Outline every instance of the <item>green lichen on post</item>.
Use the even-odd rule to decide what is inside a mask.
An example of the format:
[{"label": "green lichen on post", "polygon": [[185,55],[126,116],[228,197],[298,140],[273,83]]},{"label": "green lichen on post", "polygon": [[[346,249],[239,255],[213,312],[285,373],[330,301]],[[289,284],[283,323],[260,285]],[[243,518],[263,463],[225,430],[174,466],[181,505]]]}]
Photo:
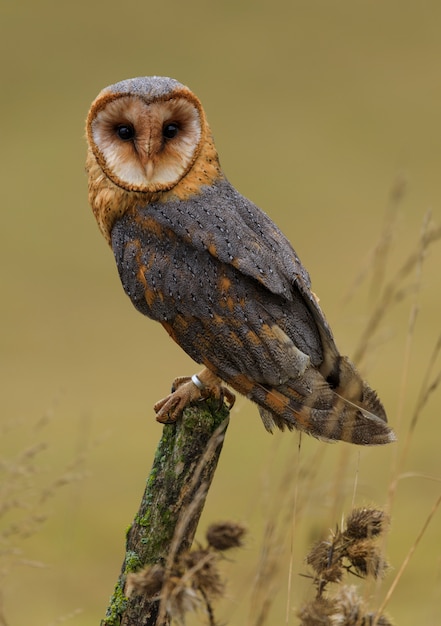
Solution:
[{"label": "green lichen on post", "polygon": [[157,449],[152,469],[147,480],[146,488],[140,508],[130,532],[128,542],[143,564],[153,564],[166,558],[169,544],[172,538],[180,510],[176,505],[180,499],[180,495],[188,481],[212,434],[228,415],[228,411],[225,406],[220,407],[216,401],[208,401],[186,409],[182,420],[176,424],[164,425],[163,434]]},{"label": "green lichen on post", "polygon": [[[127,598],[124,593],[127,574],[157,563],[166,564],[177,527],[184,514],[191,509],[191,516],[175,550],[177,556],[190,548],[204,504],[206,493],[214,475],[228,421],[228,408],[212,398],[186,409],[181,420],[174,424],[164,426],[162,436],[157,448],[152,468],[147,480],[140,508],[127,532],[126,541],[126,557],[105,619],[100,626],[121,626],[134,624],[146,617],[142,624],[155,624],[157,604],[139,596]],[[211,439],[216,432],[216,439]]]},{"label": "green lichen on post", "polygon": [[110,601],[110,604],[107,610],[105,620],[101,620],[101,626],[120,626],[121,622],[121,617],[127,609],[128,600],[125,596],[123,590],[122,590],[120,581],[118,581],[115,587],[115,589]]},{"label": "green lichen on post", "polygon": [[138,554],[129,550],[128,550],[126,554],[125,561],[125,573],[133,572],[141,568],[142,564],[140,561]]}]

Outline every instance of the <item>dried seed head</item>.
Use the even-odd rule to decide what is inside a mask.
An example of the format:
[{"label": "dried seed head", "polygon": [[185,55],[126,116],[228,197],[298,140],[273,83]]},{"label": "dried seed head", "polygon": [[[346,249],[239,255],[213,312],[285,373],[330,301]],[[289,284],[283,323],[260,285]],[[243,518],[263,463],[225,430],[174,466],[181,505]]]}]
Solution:
[{"label": "dried seed head", "polygon": [[171,576],[167,582],[169,589],[165,601],[167,614],[181,624],[185,624],[185,619],[186,613],[198,610],[202,606],[202,601],[196,590],[192,587],[190,583],[185,584],[184,579],[176,576]]},{"label": "dried seed head", "polygon": [[335,612],[335,604],[333,600],[320,596],[311,602],[305,605],[297,612],[297,616],[300,620],[300,626],[333,626],[334,623],[332,617]]},{"label": "dried seed head", "polygon": [[127,576],[125,590],[125,594],[128,598],[133,594],[143,594],[148,598],[152,598],[160,593],[164,580],[164,568],[159,565],[153,565],[152,567],[148,567],[133,573],[129,573]]},{"label": "dried seed head", "polygon": [[389,520],[382,510],[360,508],[352,511],[348,518],[345,531],[338,527],[328,540],[316,543],[307,556],[306,561],[314,571],[313,582],[317,590],[316,599],[302,608],[298,615],[301,620],[300,626],[372,626],[375,622],[376,626],[392,626],[388,618],[383,615],[377,615],[372,612],[368,613],[363,601],[358,595],[356,588],[340,584],[338,593],[333,596],[329,595],[328,583],[341,583],[345,571],[364,577],[369,576],[377,578],[383,575],[388,565],[382,557],[377,538],[384,530]]},{"label": "dried seed head", "polygon": [[237,547],[241,547],[243,544],[243,539],[247,529],[243,525],[233,522],[227,521],[210,525],[206,533],[206,538],[209,545],[214,548],[221,551]]},{"label": "dried seed head", "polygon": [[383,511],[375,509],[363,508],[358,509],[354,509],[349,516],[346,522],[346,529],[344,533],[348,538],[355,539],[366,539],[375,537],[382,533],[388,522],[388,517]]},{"label": "dried seed head", "polygon": [[371,626],[375,623],[378,626],[393,626],[388,618],[383,615],[376,617],[375,613],[366,613],[366,608],[362,599],[358,594],[356,587],[344,585],[340,589],[338,593],[333,598],[335,605],[335,613],[332,618],[332,626]]},{"label": "dried seed head", "polygon": [[329,582],[337,582],[341,581],[343,574],[341,559],[336,553],[334,543],[327,541],[318,541],[313,547],[307,556],[306,561],[316,573],[320,579]]},{"label": "dried seed head", "polygon": [[387,568],[387,563],[382,557],[379,549],[371,540],[367,539],[365,540],[355,541],[347,546],[346,552],[346,556],[359,575],[364,576],[372,576],[376,578],[383,576]]},{"label": "dried seed head", "polygon": [[333,624],[340,626],[365,626],[364,615],[364,605],[362,600],[358,595],[356,587],[352,586],[343,585],[333,599],[335,603],[336,610],[333,619]]},{"label": "dried seed head", "polygon": [[217,559],[216,554],[208,550],[201,549],[192,551],[183,556],[182,562],[186,571],[185,575],[188,576],[190,583],[194,589],[202,591],[208,599],[212,599],[216,597],[221,596],[224,590],[224,585],[221,579],[217,566]]}]

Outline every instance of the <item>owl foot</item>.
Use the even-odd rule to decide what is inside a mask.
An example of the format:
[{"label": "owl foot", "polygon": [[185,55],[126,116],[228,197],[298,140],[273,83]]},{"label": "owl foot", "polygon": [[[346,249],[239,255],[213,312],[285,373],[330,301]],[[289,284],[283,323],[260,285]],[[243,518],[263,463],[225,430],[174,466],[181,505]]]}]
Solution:
[{"label": "owl foot", "polygon": [[220,379],[209,371],[208,369],[204,369],[198,374],[191,377],[180,377],[174,380],[171,394],[156,403],[154,407],[157,421],[165,424],[170,423],[174,423],[188,405],[211,397],[218,399],[221,406],[225,398],[230,410],[235,403],[235,396],[229,389],[222,385]]}]

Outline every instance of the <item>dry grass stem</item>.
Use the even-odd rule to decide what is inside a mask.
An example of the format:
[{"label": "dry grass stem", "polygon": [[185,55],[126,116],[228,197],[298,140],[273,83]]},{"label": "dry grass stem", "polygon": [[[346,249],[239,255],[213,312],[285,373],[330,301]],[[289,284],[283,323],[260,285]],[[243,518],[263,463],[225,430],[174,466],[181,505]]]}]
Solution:
[{"label": "dry grass stem", "polygon": [[[296,447],[294,455],[295,465],[293,470],[293,457],[291,453],[279,480],[277,487],[270,494],[274,501],[267,503],[268,513],[267,520],[264,528],[259,558],[253,580],[250,603],[250,611],[247,623],[251,626],[261,626],[268,622],[271,608],[275,601],[280,590],[276,583],[282,561],[282,556],[287,550],[287,542],[290,556],[287,580],[287,603],[285,622],[290,608],[291,571],[293,564],[293,544],[294,530],[314,491],[313,486],[322,465],[326,457],[326,448],[320,447],[315,448],[311,458],[301,458],[302,449],[299,437],[299,446]],[[293,481],[293,474],[297,477]],[[298,489],[301,484],[302,490]]]},{"label": "dry grass stem", "polygon": [[[6,576],[12,567],[19,565],[40,568],[45,566],[42,562],[24,558],[20,546],[21,542],[37,533],[48,517],[45,508],[49,500],[54,499],[61,489],[84,478],[84,472],[78,471],[78,459],[66,466],[60,475],[47,485],[41,487],[39,483],[42,472],[41,467],[41,455],[47,451],[48,447],[46,442],[40,441],[24,448],[12,458],[2,460],[0,464],[0,518],[2,525],[0,532],[0,575]],[[40,421],[34,430],[39,430],[51,421],[47,418]]]},{"label": "dry grass stem", "polygon": [[362,283],[371,275],[370,300],[374,300],[381,289],[385,281],[387,261],[395,234],[399,215],[399,209],[401,202],[405,195],[407,184],[406,180],[400,176],[396,180],[391,188],[387,210],[385,212],[384,224],[377,243],[368,255],[366,261],[348,290],[343,303],[347,303],[359,289]]},{"label": "dry grass stem", "polygon": [[280,565],[279,558],[283,549],[283,542],[278,535],[276,524],[269,518],[265,527],[260,554],[251,594],[250,613],[248,622],[249,626],[262,626],[266,623],[269,616],[270,610],[276,595],[276,579]]},{"label": "dry grass stem", "polygon": [[[359,364],[366,354],[377,331],[380,324],[393,307],[404,299],[409,293],[413,293],[418,290],[421,283],[421,268],[430,246],[437,241],[441,239],[441,227],[430,226],[428,216],[426,216],[418,244],[417,250],[411,253],[391,279],[383,288],[379,297],[377,304],[372,313],[361,336],[358,346],[353,354],[353,359],[355,363]],[[416,282],[406,283],[410,274],[417,268],[417,278]]]},{"label": "dry grass stem", "polygon": [[[431,521],[441,505],[441,494],[434,504],[421,529],[418,535],[409,550],[388,590],[388,591],[379,609],[379,614],[385,609],[397,586],[415,551],[424,535]],[[378,622],[374,622],[373,626],[377,626]]]},{"label": "dry grass stem", "polygon": [[433,372],[436,362],[439,357],[441,350],[441,334],[434,346],[428,365],[427,370],[423,378],[423,382],[417,402],[410,424],[409,435],[413,433],[421,414],[429,399],[439,386],[441,379],[441,370],[434,375]]}]

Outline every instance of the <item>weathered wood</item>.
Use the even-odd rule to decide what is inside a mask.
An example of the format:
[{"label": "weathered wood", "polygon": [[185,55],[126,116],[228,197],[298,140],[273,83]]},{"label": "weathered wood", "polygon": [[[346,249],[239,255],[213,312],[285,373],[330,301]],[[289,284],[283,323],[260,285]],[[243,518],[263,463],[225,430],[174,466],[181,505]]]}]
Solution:
[{"label": "weathered wood", "polygon": [[146,566],[159,563],[170,571],[177,558],[191,547],[208,490],[214,475],[228,424],[228,410],[225,405],[219,407],[218,401],[209,400],[186,409],[182,418],[176,424],[165,425],[139,509],[127,534],[125,559],[105,619],[101,621],[101,626],[167,626],[169,622],[164,606],[160,606],[160,602],[141,595],[131,595],[128,599],[124,592],[128,573],[137,571]]}]

